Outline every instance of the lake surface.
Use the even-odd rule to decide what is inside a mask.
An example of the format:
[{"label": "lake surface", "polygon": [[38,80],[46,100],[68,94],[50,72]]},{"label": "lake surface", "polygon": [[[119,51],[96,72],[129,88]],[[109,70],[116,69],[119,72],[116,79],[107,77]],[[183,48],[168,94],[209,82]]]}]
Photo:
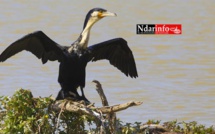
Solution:
[{"label": "lake surface", "polygon": [[[95,102],[97,106],[101,106],[100,99],[95,89],[95,84],[91,82],[98,79],[102,84],[106,95],[111,105],[128,102],[132,100],[144,102],[141,106],[131,108],[118,113],[118,117],[123,121],[128,122],[133,122],[137,121],[144,122],[150,119],[166,121],[178,119],[180,121],[197,121],[208,126],[215,125],[215,25],[215,21],[214,17],[215,9],[215,0],[209,0],[171,1],[165,0],[157,1],[153,0],[115,1],[109,2],[101,1],[97,2],[87,1],[34,1],[20,0],[19,2],[2,0],[0,6],[0,53],[10,44],[21,37],[36,30],[41,30],[58,43],[64,45],[70,45],[79,35],[82,29],[86,13],[93,7],[102,7],[118,14],[114,17],[105,18],[94,25],[91,32],[91,38],[89,44],[93,44],[99,42],[118,37],[122,37],[126,39],[133,52],[135,58],[139,76],[136,80],[127,77],[111,65],[106,61],[101,61],[88,64],[85,91],[87,97],[91,102]],[[0,87],[1,95],[12,95],[18,88],[31,89],[35,97],[41,96],[43,97],[51,95],[56,96],[60,88],[57,80],[59,62],[49,62],[44,65],[32,54],[28,52],[22,52],[11,58],[5,62],[0,64]],[[136,24],[182,24],[182,35],[136,35]]]}]

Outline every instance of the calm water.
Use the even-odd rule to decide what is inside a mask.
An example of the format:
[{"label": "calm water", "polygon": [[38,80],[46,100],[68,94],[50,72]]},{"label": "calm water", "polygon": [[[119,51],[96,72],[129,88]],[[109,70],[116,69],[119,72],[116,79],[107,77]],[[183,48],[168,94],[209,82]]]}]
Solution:
[{"label": "calm water", "polygon": [[[47,35],[57,42],[63,45],[69,45],[76,39],[81,31],[85,16],[89,9],[96,7],[102,7],[118,14],[116,18],[105,18],[94,25],[91,34],[90,44],[92,44],[117,37],[122,37],[127,40],[132,50],[135,57],[139,75],[137,79],[128,78],[106,61],[102,61],[88,64],[85,91],[89,100],[96,103],[96,105],[101,106],[99,97],[95,90],[95,84],[91,81],[95,79],[101,82],[111,105],[127,102],[133,100],[145,102],[141,106],[131,108],[119,113],[118,116],[124,121],[130,122],[139,121],[145,122],[149,119],[156,119],[166,121],[177,119],[187,121],[191,121],[195,120],[206,125],[215,125],[215,41],[214,35],[215,31],[214,23],[215,1],[213,0],[202,1],[198,0],[184,1],[172,1],[162,0],[158,2],[149,0],[120,1],[106,2],[102,1],[98,2],[86,1],[76,2],[68,1],[59,2],[57,1],[28,1],[10,2],[2,0],[0,6],[0,53],[12,42],[28,33],[38,30],[44,31]],[[1,95],[12,95],[16,89],[20,88],[31,89],[35,97],[40,96],[48,96],[52,94],[55,97],[60,88],[57,82],[59,62],[49,62],[44,65],[33,55],[27,52],[22,52],[11,58],[5,62],[0,64],[0,87]],[[136,35],[136,24],[141,24],[168,23],[173,23],[182,24],[183,28],[183,35]]]}]

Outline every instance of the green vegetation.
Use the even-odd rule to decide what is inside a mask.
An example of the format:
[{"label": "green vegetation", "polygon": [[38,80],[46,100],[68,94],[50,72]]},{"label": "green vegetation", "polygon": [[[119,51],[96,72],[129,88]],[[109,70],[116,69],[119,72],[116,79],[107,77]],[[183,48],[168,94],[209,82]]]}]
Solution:
[{"label": "green vegetation", "polygon": [[5,133],[3,134],[12,133],[18,133],[33,134],[31,133],[37,134],[41,134],[58,133],[62,134],[71,133],[78,133],[82,131],[83,132],[85,128],[84,122],[85,120],[91,123],[91,122],[85,115],[81,115],[77,113],[73,113],[63,112],[61,114],[61,119],[58,119],[58,114],[60,113],[56,113],[50,110],[49,107],[54,101],[51,97],[41,98],[34,98],[29,90],[25,90],[21,89],[15,92],[15,94],[11,97],[1,97],[0,100],[1,112],[0,117],[1,121],[0,128],[0,133]]},{"label": "green vegetation", "polygon": [[170,121],[172,122],[168,122],[164,123],[164,127],[168,129],[169,130],[176,132],[180,132],[186,134],[215,134],[215,130],[213,126],[212,126],[208,128],[203,125],[198,125],[196,121],[190,122],[188,123],[184,122]]},{"label": "green vegetation", "polygon": [[[51,97],[39,98],[33,98],[33,96],[29,90],[20,89],[11,97],[4,96],[0,98],[0,133],[8,134],[8,133],[43,134],[55,133],[64,134],[91,134],[98,133],[99,129],[94,126],[96,126],[94,122],[92,117],[78,113],[73,113],[61,110],[60,114],[55,112],[50,109],[51,104],[55,102]],[[130,123],[124,123],[120,121],[117,121],[117,130],[116,130],[118,134],[149,134],[153,132],[159,134],[163,132],[173,132],[187,134],[215,134],[215,130],[213,126],[208,128],[203,125],[198,125],[197,122],[193,122],[187,123],[174,121],[162,123],[162,124],[158,121],[149,120],[148,122],[144,124],[140,122]],[[157,129],[149,127],[151,124],[156,125],[156,124],[162,127],[162,128]]]}]

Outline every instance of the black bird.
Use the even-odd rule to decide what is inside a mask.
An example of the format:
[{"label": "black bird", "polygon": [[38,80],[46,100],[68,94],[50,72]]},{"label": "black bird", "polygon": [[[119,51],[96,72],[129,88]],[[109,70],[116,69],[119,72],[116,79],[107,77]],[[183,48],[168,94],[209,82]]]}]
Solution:
[{"label": "black bird", "polygon": [[[24,50],[30,51],[32,53],[38,58],[41,59],[44,65],[48,60],[53,61],[57,60],[60,62],[58,82],[60,83],[62,89],[60,90],[56,99],[72,98],[78,100],[83,100],[88,101],[85,96],[83,90],[85,86],[85,76],[86,72],[85,70],[86,66],[89,61],[95,61],[104,59],[109,60],[110,64],[116,67],[120,70],[127,76],[136,78],[138,76],[135,61],[132,52],[128,46],[126,41],[122,38],[117,38],[113,39],[93,45],[88,47],[88,43],[90,35],[90,31],[93,24],[104,17],[109,16],[116,16],[116,14],[101,8],[95,8],[90,10],[86,16],[83,28],[83,30],[77,40],[69,46],[62,46],[55,42],[46,35],[42,31],[38,31],[31,33],[16,41],[4,50],[0,56],[0,62],[3,62],[12,56]],[[82,94],[82,96],[79,95],[77,91],[78,87],[80,87]]]}]

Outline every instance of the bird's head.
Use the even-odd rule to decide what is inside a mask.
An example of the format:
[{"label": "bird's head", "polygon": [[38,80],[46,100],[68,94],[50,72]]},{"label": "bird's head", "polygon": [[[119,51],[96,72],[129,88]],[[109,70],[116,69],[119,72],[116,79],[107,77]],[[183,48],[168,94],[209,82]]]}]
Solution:
[{"label": "bird's head", "polygon": [[90,34],[90,30],[94,23],[95,23],[99,20],[105,17],[110,16],[116,16],[116,14],[114,13],[108,12],[107,10],[100,8],[94,8],[92,9],[87,13],[84,24],[83,29],[83,30],[80,35],[78,39],[77,40],[78,46],[83,49],[86,49],[88,44]]},{"label": "bird's head", "polygon": [[94,23],[103,18],[109,16],[117,16],[116,13],[114,13],[110,12],[105,9],[101,8],[94,8],[92,9],[87,13],[84,24],[83,28],[84,30],[87,25],[91,27]]}]

